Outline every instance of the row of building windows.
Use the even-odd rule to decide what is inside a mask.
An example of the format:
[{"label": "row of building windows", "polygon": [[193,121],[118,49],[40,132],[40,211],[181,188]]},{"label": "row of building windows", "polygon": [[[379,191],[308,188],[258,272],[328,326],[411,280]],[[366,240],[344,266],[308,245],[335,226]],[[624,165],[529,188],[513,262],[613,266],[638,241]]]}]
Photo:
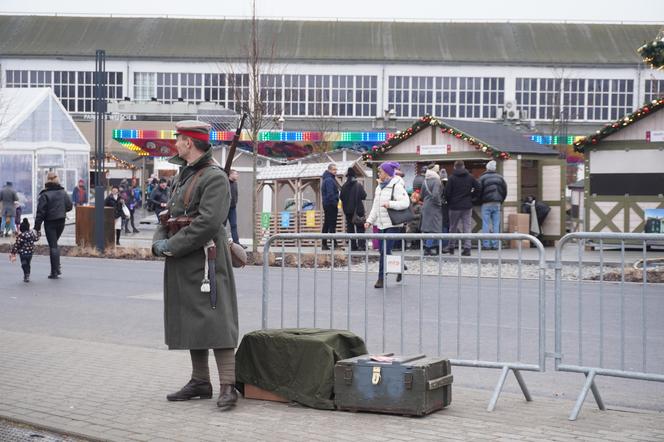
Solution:
[{"label": "row of building windows", "polygon": [[[588,120],[614,120],[634,110],[634,81],[623,79],[610,80],[602,79],[556,79],[516,78],[516,101],[523,118],[545,120],[551,119]],[[646,90],[652,90],[654,80],[646,80]],[[646,99],[650,96],[646,92]]]},{"label": "row of building windows", "polygon": [[421,76],[417,77],[401,76],[389,76],[388,81],[388,106],[395,111],[396,117],[408,117],[415,118],[428,113],[444,118],[497,118],[498,110],[504,103],[504,94],[505,82],[504,78],[492,77],[488,78],[474,77],[439,77]]},{"label": "row of building windows", "polygon": [[[6,87],[13,88],[46,87],[50,87],[60,99],[64,107],[70,112],[77,112],[86,113],[93,112],[94,86],[94,71],[48,71],[6,70]],[[123,99],[123,72],[107,72],[107,98],[112,100]]]},{"label": "row of building windows", "polygon": [[[378,117],[378,77],[370,75],[317,75],[265,74],[260,76],[260,91],[265,115],[352,117]],[[629,79],[567,79],[518,77],[515,86],[516,103],[521,118],[539,120],[562,119],[589,121],[603,121],[614,120],[634,110],[636,106],[634,81]],[[416,118],[425,114],[432,114],[442,118],[461,118],[488,119],[499,118],[505,102],[505,77],[388,76],[387,105],[399,118]],[[246,108],[250,95],[249,74],[134,72],[134,100],[143,101],[156,100],[163,103],[182,101],[196,103],[207,101],[238,111]],[[6,70],[6,87],[51,87],[69,112],[93,112],[93,71]],[[124,96],[122,72],[108,72],[108,99],[120,99]],[[645,102],[664,96],[664,80],[646,79],[645,84]]]}]

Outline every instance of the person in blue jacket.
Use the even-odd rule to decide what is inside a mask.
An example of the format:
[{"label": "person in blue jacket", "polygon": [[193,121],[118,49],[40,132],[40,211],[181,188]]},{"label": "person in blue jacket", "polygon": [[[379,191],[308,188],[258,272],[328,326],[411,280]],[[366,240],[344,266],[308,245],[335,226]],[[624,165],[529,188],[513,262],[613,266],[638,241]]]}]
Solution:
[{"label": "person in blue jacket", "polygon": [[[336,180],[337,168],[335,164],[332,163],[328,165],[327,170],[323,173],[321,189],[324,214],[324,220],[322,229],[322,233],[336,233],[336,228],[338,213],[339,191],[339,187]],[[322,250],[329,250],[328,240],[322,240]],[[336,242],[334,242],[335,248],[336,246]]]}]

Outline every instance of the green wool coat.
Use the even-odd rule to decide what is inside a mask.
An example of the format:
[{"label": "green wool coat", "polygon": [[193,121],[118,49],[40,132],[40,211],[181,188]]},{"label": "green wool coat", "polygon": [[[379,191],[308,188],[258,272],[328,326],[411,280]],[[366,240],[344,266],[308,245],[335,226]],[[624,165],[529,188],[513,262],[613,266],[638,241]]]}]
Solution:
[{"label": "green wool coat", "polygon": [[[164,310],[165,342],[170,349],[236,348],[238,339],[238,316],[236,291],[226,232],[223,223],[227,217],[230,205],[230,186],[226,173],[217,166],[207,167],[199,177],[191,196],[187,215],[195,217],[193,222],[169,238],[166,228],[160,225],[154,235],[153,241],[168,238],[168,249],[174,256],[165,258],[164,283]],[[189,166],[178,156],[169,161],[182,166],[179,174],[175,177],[173,189],[168,205],[172,217],[184,215],[184,195],[192,181],[192,177],[201,166],[213,160],[209,149],[203,156]],[[201,292],[201,284],[204,274],[205,259],[204,246],[212,238],[217,246],[216,267],[217,295],[217,307],[213,310],[210,303],[210,294]]]}]

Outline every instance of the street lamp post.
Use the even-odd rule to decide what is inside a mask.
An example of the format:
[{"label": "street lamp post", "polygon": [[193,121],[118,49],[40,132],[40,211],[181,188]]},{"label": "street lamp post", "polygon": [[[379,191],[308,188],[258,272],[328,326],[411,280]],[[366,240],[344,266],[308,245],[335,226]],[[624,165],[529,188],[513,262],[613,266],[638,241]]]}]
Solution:
[{"label": "street lamp post", "polygon": [[105,121],[107,109],[106,93],[107,77],[105,67],[105,60],[106,58],[104,50],[97,50],[95,59],[96,67],[94,74],[94,96],[93,109],[95,113],[95,213],[95,241],[97,249],[101,252],[105,250],[104,219],[104,181],[102,177],[104,173],[105,145]]}]

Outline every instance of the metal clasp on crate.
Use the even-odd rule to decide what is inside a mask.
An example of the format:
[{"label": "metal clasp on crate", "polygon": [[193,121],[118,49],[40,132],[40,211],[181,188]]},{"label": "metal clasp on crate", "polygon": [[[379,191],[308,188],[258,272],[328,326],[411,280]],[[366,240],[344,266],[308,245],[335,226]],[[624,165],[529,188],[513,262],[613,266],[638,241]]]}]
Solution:
[{"label": "metal clasp on crate", "polygon": [[413,374],[411,373],[405,373],[404,376],[404,380],[405,388],[408,390],[412,390],[413,384]]},{"label": "metal clasp on crate", "polygon": [[352,385],[353,375],[353,371],[352,367],[346,367],[345,371],[344,372],[344,380],[346,385]]},{"label": "metal clasp on crate", "polygon": [[380,382],[381,378],[381,367],[375,366],[377,367],[373,367],[372,372],[372,383],[373,385],[377,385]]}]

